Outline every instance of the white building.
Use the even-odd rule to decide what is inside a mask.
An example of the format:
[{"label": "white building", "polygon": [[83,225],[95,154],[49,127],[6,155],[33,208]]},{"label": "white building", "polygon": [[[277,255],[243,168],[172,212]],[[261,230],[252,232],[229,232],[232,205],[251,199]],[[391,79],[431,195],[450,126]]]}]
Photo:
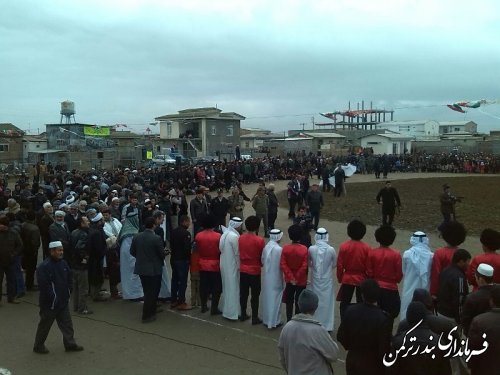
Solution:
[{"label": "white building", "polygon": [[383,122],[376,125],[376,129],[384,129],[407,136],[415,137],[413,138],[418,139],[430,139],[439,137],[439,122],[432,120],[414,120],[410,121],[399,121]]},{"label": "white building", "polygon": [[376,154],[397,154],[411,153],[411,145],[414,138],[411,136],[401,134],[393,133],[384,133],[378,134],[368,135],[360,138],[361,143],[361,147],[366,148],[372,148],[375,155]]},{"label": "white building", "polygon": [[25,135],[23,138],[23,163],[35,163],[40,161],[40,157],[47,153],[47,137],[46,133],[43,133],[39,135]]}]

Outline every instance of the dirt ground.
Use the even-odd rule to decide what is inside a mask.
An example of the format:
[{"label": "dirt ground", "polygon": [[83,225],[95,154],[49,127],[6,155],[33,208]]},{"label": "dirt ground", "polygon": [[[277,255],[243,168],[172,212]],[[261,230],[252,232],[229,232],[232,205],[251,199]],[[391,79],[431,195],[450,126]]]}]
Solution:
[{"label": "dirt ground", "polygon": [[[479,235],[484,228],[493,227],[497,229],[500,224],[500,175],[485,179],[479,176],[472,177],[436,178],[418,178],[393,181],[392,186],[396,188],[401,198],[402,207],[395,219],[394,226],[399,229],[432,231],[436,231],[436,227],[441,223],[442,219],[440,212],[439,196],[442,192],[442,184],[450,184],[452,195],[464,197],[461,202],[456,204],[457,220],[463,222],[467,229],[469,235]],[[381,210],[375,199],[378,192],[385,184],[385,180],[381,179],[370,182],[360,182],[350,183],[348,178],[346,185],[347,194],[339,198],[334,198],[332,193],[324,193],[325,206],[322,211],[321,216],[330,220],[345,222],[358,218],[370,225],[379,225],[381,221]],[[286,192],[280,192],[279,196],[282,207],[289,207],[286,198]]]}]

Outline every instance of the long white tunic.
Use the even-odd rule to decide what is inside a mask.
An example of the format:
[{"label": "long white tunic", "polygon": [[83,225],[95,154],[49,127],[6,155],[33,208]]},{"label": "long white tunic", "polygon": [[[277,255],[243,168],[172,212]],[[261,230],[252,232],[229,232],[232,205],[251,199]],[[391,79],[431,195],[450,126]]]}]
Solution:
[{"label": "long white tunic", "polygon": [[262,272],[262,284],[261,295],[262,299],[261,308],[261,312],[263,323],[269,328],[273,328],[277,326],[281,323],[281,309],[282,297],[284,289],[284,282],[282,273],[280,267],[280,261],[282,249],[277,242],[270,240],[266,245],[263,251],[261,260],[263,265]]},{"label": "long white tunic", "polygon": [[401,319],[406,319],[406,311],[408,306],[412,300],[415,289],[420,288],[429,290],[430,284],[430,271],[433,254],[428,246],[423,243],[413,243],[413,237],[411,243],[415,245],[404,252],[402,259],[403,285],[401,296],[401,310],[400,315]]},{"label": "long white tunic", "polygon": [[139,275],[134,274],[134,267],[137,259],[130,254],[130,249],[133,236],[123,238],[120,249],[120,267],[121,281],[122,295],[123,299],[133,299],[142,298],[144,295],[141,282]]},{"label": "long white tunic", "polygon": [[220,258],[220,267],[222,282],[222,293],[223,297],[222,306],[222,314],[225,318],[234,320],[238,319],[240,306],[239,301],[239,255],[238,242],[239,234],[234,228],[227,228],[221,237],[219,247],[221,253]]},{"label": "long white tunic", "polygon": [[314,315],[314,319],[318,321],[329,331],[333,331],[334,323],[334,297],[333,270],[336,265],[336,253],[334,248],[324,241],[317,241],[316,245],[309,247],[309,259],[310,283],[308,288],[316,293],[319,299],[318,307]]},{"label": "long white tunic", "polygon": [[160,292],[158,297],[161,298],[170,298],[171,296],[171,279],[170,279],[166,261],[164,261],[164,264],[162,272],[161,287]]}]

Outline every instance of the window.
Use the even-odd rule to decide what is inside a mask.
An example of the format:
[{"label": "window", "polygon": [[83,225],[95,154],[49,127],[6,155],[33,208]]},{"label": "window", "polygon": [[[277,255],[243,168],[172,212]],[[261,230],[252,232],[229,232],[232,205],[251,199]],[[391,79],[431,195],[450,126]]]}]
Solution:
[{"label": "window", "polygon": [[227,128],[227,136],[231,136],[232,138],[233,134],[233,125],[228,125]]},{"label": "window", "polygon": [[171,138],[172,134],[172,122],[168,121],[166,124],[167,134],[167,138]]},{"label": "window", "polygon": [[8,152],[9,150],[9,145],[7,144],[0,144],[0,152]]},{"label": "window", "polygon": [[67,144],[66,140],[64,139],[57,139],[56,141],[56,145],[59,146],[66,146]]},{"label": "window", "polygon": [[380,144],[380,142],[367,142],[368,145],[376,145]]},{"label": "window", "polygon": [[393,143],[392,146],[392,154],[398,154],[398,145],[397,143]]},{"label": "window", "polygon": [[214,136],[216,135],[216,126],[214,125],[212,125],[211,130],[211,135]]},{"label": "window", "polygon": [[247,141],[245,143],[245,148],[249,148],[250,147],[250,143],[251,142]]},{"label": "window", "polygon": [[456,127],[455,126],[454,131],[458,131],[457,132],[461,130],[460,128]]}]

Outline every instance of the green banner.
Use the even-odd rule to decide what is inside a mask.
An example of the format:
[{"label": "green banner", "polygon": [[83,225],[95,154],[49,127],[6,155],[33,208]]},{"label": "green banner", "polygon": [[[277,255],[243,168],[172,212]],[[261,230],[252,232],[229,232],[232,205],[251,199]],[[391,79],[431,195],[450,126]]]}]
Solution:
[{"label": "green banner", "polygon": [[89,126],[84,126],[84,135],[89,136],[110,136],[110,127]]},{"label": "green banner", "polygon": [[153,152],[148,150],[147,152],[146,150],[146,159],[149,160],[153,159]]}]

